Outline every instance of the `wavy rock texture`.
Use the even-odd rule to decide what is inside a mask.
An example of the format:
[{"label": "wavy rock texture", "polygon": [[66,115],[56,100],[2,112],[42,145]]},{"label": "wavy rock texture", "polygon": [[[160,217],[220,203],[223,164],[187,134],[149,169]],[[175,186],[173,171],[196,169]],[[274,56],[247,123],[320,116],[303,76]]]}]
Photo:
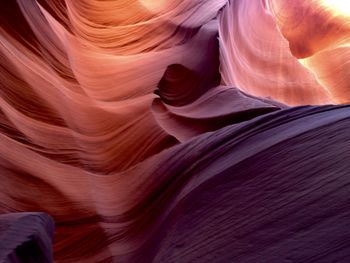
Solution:
[{"label": "wavy rock texture", "polygon": [[[272,113],[241,124],[232,125],[215,132],[200,136],[185,145],[178,147],[176,167],[183,169],[175,172],[173,176],[179,179],[177,184],[180,188],[180,177],[187,181],[178,198],[185,196],[176,205],[169,217],[172,227],[164,226],[165,237],[154,262],[342,262],[348,262],[350,258],[349,239],[350,235],[349,228],[350,212],[348,208],[349,198],[349,163],[350,153],[348,132],[338,132],[350,129],[350,107],[326,107],[300,107]],[[188,148],[197,150],[190,152]],[[196,152],[202,153],[199,157]]]},{"label": "wavy rock texture", "polygon": [[349,16],[340,15],[332,11],[331,7],[325,5],[322,0],[305,1],[281,0],[251,1],[238,0],[230,2],[220,16],[220,32],[221,70],[224,84],[233,85],[247,92],[259,96],[268,96],[291,105],[338,103],[345,103],[349,101],[349,67]]},{"label": "wavy rock texture", "polygon": [[[1,258],[32,237],[39,242],[39,249],[45,257],[34,262],[51,262],[50,239],[54,227],[45,213],[31,214],[15,212],[40,211],[51,215],[55,222],[53,253],[56,262],[325,262],[348,262],[350,258],[349,243],[348,175],[350,108],[346,106],[315,106],[293,107],[293,105],[343,103],[348,101],[349,70],[348,66],[349,16],[334,11],[325,1],[161,0],[79,0],[19,0],[0,2],[0,57],[0,214],[9,219],[0,222],[0,231],[13,222],[19,222],[13,234],[24,232],[10,242],[11,248],[0,254]],[[27,231],[26,226],[33,221],[37,222]],[[42,219],[47,225],[37,223]]]},{"label": "wavy rock texture", "polygon": [[[291,52],[298,58],[303,58],[303,63],[306,67],[314,72],[320,82],[329,92],[334,102],[339,103],[348,103],[350,99],[349,87],[350,55],[350,25],[349,21],[350,13],[345,13],[346,9],[349,10],[349,4],[343,4],[340,8],[336,3],[340,1],[334,1],[334,7],[331,1],[327,0],[315,1],[308,1],[270,0],[272,9],[282,33],[288,41]],[[342,10],[337,9],[342,8]]]}]

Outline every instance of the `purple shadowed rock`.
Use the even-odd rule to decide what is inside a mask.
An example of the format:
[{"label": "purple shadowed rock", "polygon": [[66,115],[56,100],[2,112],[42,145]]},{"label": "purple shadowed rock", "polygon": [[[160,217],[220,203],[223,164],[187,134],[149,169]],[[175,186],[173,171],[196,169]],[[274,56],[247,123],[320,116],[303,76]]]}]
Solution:
[{"label": "purple shadowed rock", "polygon": [[54,221],[48,214],[37,212],[26,212],[24,213],[13,213],[0,215],[0,262],[13,263],[11,262],[26,263],[46,263],[53,262],[52,247],[52,242],[54,230]]}]

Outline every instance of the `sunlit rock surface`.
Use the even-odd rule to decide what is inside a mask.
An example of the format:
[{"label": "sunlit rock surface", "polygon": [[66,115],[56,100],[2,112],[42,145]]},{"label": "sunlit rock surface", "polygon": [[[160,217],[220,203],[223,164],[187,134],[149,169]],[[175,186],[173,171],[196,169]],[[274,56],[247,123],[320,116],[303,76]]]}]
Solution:
[{"label": "sunlit rock surface", "polygon": [[317,78],[319,82],[331,95],[332,100],[336,103],[348,103],[350,100],[350,86],[349,82],[350,68],[350,4],[345,1],[315,0],[311,1],[269,0],[276,21],[284,37],[288,40],[290,49],[294,56],[298,58],[302,58],[302,64],[313,72]]},{"label": "sunlit rock surface", "polygon": [[[350,41],[348,9],[338,1],[246,0],[113,0],[107,1],[85,0],[19,0],[0,1],[0,258],[13,262],[29,262],[26,252],[18,252],[17,246],[33,239],[39,243],[36,262],[119,262],[350,262],[350,217],[349,202],[350,108],[346,105],[350,97],[349,47]],[[15,231],[7,231],[10,224],[16,225]],[[52,250],[51,246],[54,224],[55,228]]]}]

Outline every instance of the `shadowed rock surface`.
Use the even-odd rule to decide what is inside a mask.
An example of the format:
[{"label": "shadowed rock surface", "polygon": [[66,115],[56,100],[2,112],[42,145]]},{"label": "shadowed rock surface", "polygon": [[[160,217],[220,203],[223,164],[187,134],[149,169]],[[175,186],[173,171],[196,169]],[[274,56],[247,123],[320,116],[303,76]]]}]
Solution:
[{"label": "shadowed rock surface", "polygon": [[48,263],[53,262],[52,245],[54,230],[54,223],[52,218],[48,215],[44,213],[33,213],[27,212],[25,213],[13,213],[2,215],[0,215],[0,262],[9,263],[15,262],[22,263]]}]

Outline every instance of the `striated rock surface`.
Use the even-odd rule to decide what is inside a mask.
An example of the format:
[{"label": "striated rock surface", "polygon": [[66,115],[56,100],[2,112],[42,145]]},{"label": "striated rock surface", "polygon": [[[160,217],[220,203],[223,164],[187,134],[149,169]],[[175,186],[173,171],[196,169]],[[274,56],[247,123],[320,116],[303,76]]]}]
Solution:
[{"label": "striated rock surface", "polygon": [[349,14],[334,1],[322,0],[177,0],[173,1],[133,0],[18,0],[0,1],[0,261],[11,262],[89,262],[350,262],[348,184],[350,144],[349,71]]}]

